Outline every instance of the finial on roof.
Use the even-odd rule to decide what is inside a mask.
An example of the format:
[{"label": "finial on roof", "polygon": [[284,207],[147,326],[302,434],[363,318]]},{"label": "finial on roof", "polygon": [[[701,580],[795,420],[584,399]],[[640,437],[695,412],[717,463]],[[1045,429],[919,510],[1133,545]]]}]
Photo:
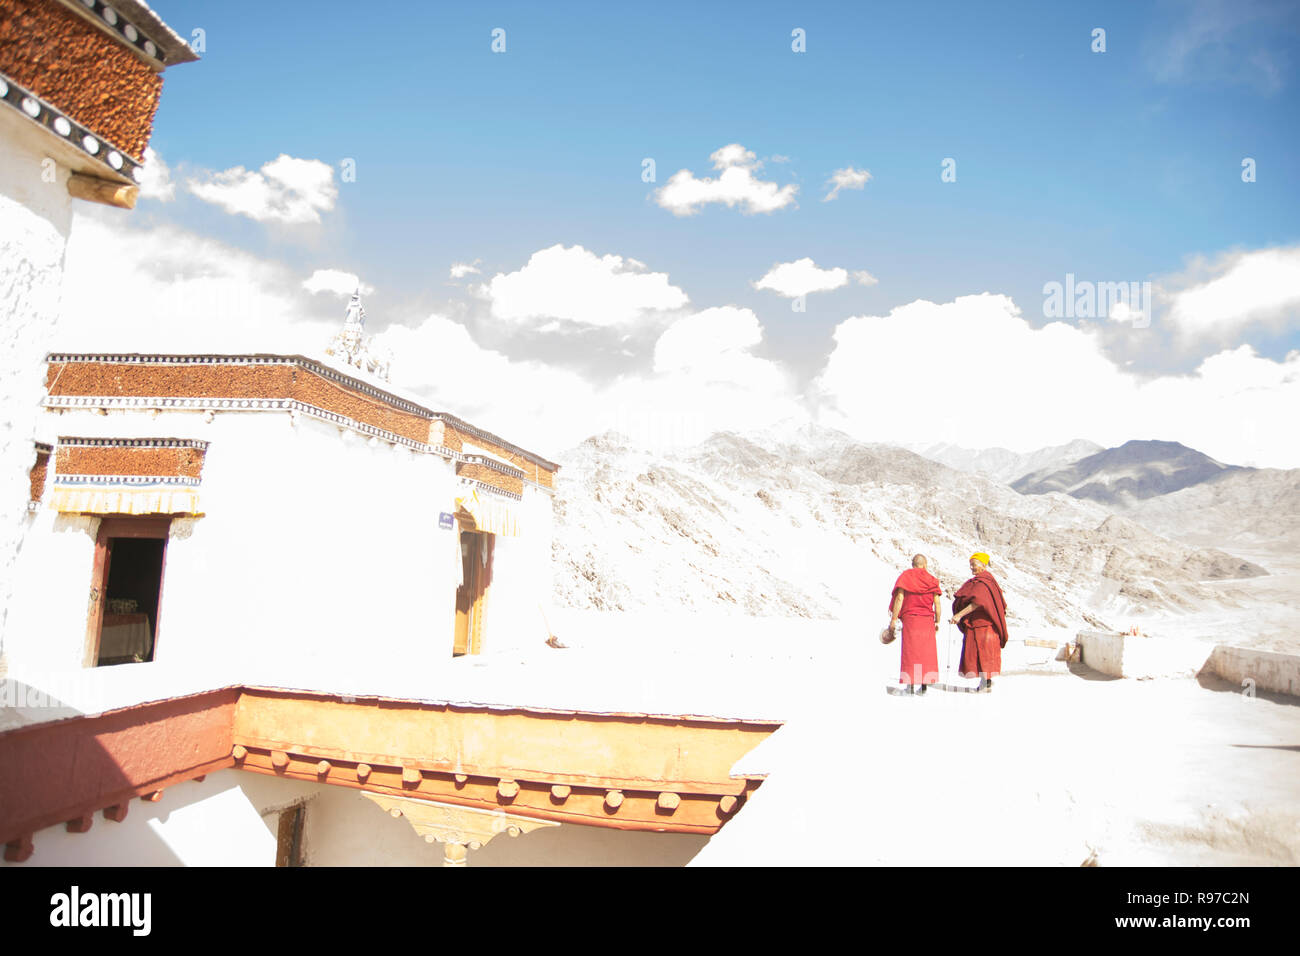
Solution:
[{"label": "finial on roof", "polygon": [[361,301],[360,285],[358,285],[351,297],[346,313],[345,324],[348,326],[356,326],[360,328],[364,327],[366,313]]},{"label": "finial on roof", "polygon": [[335,335],[326,349],[326,354],[337,357],[348,365],[373,374],[384,381],[389,381],[391,357],[387,355],[376,355],[372,338],[363,335],[366,313],[361,301],[360,281],[352,296],[346,310],[344,327]]}]

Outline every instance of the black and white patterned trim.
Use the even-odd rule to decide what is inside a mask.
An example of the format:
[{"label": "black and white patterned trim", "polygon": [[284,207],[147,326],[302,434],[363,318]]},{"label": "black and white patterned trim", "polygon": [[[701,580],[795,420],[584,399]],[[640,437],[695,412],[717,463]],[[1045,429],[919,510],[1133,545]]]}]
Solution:
[{"label": "black and white patterned trim", "polygon": [[472,482],[478,491],[484,491],[490,494],[510,499],[516,501],[522,501],[522,495],[520,494],[501,489],[486,483],[479,481]]},{"label": "black and white patterned trim", "polygon": [[161,438],[142,438],[136,439],[61,437],[57,440],[60,446],[77,447],[128,447],[151,448],[192,448],[202,451],[208,447],[208,441],[193,439]]},{"label": "black and white patterned trim", "polygon": [[0,100],[59,139],[64,140],[101,165],[117,179],[138,185],[143,178],[143,164],[102,137],[0,72]]},{"label": "black and white patterned trim", "polygon": [[46,407],[66,408],[145,409],[174,410],[289,410],[304,403],[289,399],[201,398],[150,397],[146,396],[107,396],[47,395],[43,402]]},{"label": "black and white patterned trim", "polygon": [[43,401],[44,407],[63,409],[155,410],[178,411],[246,411],[293,412],[348,428],[374,438],[410,448],[416,451],[439,455],[453,460],[459,458],[459,453],[444,446],[424,443],[294,399],[258,399],[196,398],[47,395]]},{"label": "black and white patterned trim", "polygon": [[111,5],[97,0],[79,0],[79,4],[105,26],[117,38],[146,57],[161,65],[166,65],[165,55],[154,41],[144,35],[137,26],[129,21]]},{"label": "black and white patterned trim", "polygon": [[268,354],[227,355],[205,354],[180,355],[176,354],[114,353],[47,353],[46,363],[97,363],[120,364],[161,365],[220,364],[239,365],[286,365],[297,364],[296,357]]},{"label": "black and white patterned trim", "polygon": [[136,0],[59,0],[62,5],[76,13],[144,59],[157,70],[182,62],[191,62],[198,59],[192,48],[145,4]]},{"label": "black and white patterned trim", "polygon": [[101,475],[100,475],[58,474],[51,480],[54,486],[149,486],[160,485],[184,487],[198,487],[202,484],[200,478],[184,476]]},{"label": "black and white patterned trim", "polygon": [[[180,408],[184,410],[290,411],[352,429],[370,436],[420,452],[435,455],[451,461],[468,461],[485,464],[507,474],[513,473],[527,485],[554,497],[555,489],[536,482],[517,470],[478,455],[467,455],[445,446],[422,443],[318,408],[296,400],[196,399],[126,397],[46,396],[44,406],[53,408],[172,409]],[[152,447],[190,447],[205,451],[209,442],[195,439],[108,439],[61,437],[58,444],[69,446]],[[521,502],[523,495],[497,488],[484,482],[474,481],[475,487]],[[37,450],[49,454],[53,452],[52,445],[36,442]]]},{"label": "black and white patterned trim", "polygon": [[513,444],[491,433],[476,427],[448,413],[442,412],[430,412],[431,417],[449,424],[458,429],[482,441],[488,442],[510,451],[552,472],[558,471],[559,465]]},{"label": "black and white patterned trim", "polygon": [[459,460],[465,463],[479,464],[508,476],[522,479],[526,477],[526,473],[521,470],[492,458],[477,454],[469,453],[463,453],[458,456]]},{"label": "black and white patterned trim", "polygon": [[51,363],[98,363],[158,366],[181,365],[228,365],[245,366],[274,365],[297,366],[384,402],[400,410],[426,418],[436,417],[430,410],[324,364],[302,356],[290,356],[267,354],[235,355],[202,354],[196,355],[141,354],[137,353],[109,354],[87,353],[50,353],[45,360]]}]

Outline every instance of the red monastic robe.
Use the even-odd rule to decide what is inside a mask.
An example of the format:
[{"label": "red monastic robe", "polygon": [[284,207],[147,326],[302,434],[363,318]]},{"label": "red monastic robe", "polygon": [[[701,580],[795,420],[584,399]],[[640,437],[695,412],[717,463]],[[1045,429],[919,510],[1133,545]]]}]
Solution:
[{"label": "red monastic robe", "polygon": [[976,608],[958,622],[964,637],[959,673],[966,677],[986,676],[991,677],[1000,674],[1001,649],[1007,643],[1008,635],[1005,615],[1006,605],[999,584],[989,571],[981,571],[965,582],[955,594],[952,609],[954,614],[973,603]]},{"label": "red monastic robe", "polygon": [[935,626],[934,597],[942,592],[938,580],[925,569],[911,568],[898,577],[891,595],[889,608],[892,614],[894,602],[900,590],[904,596],[899,616],[902,625],[900,684],[931,684],[937,681],[939,673]]}]

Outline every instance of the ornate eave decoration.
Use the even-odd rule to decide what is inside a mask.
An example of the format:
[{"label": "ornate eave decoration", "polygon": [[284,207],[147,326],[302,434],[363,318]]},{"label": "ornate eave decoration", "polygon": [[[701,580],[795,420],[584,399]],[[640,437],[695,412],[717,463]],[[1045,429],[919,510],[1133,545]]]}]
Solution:
[{"label": "ornate eave decoration", "polygon": [[157,70],[183,62],[192,62],[199,59],[193,49],[146,5],[138,0],[58,0],[62,6],[78,15],[143,59]]},{"label": "ornate eave decoration", "polygon": [[[512,452],[554,474],[561,468],[558,464],[446,412],[432,410],[323,363],[302,356],[261,353],[235,355],[211,353],[200,354],[55,352],[46,355],[46,362],[52,364],[90,363],[136,365],[281,365],[296,366],[383,402],[391,407],[426,419],[444,422],[459,431]],[[460,460],[463,455],[441,445],[427,445],[288,398],[260,397],[229,398],[165,396],[144,397],[46,394],[44,405],[56,408],[138,408],[168,410],[298,410],[392,442],[423,450],[429,450]]]},{"label": "ornate eave decoration", "polygon": [[114,180],[136,187],[143,180],[143,164],[88,127],[75,121],[67,114],[4,74],[0,72],[0,100],[34,125],[42,129],[80,154],[81,160],[91,162],[96,170],[107,174]]}]

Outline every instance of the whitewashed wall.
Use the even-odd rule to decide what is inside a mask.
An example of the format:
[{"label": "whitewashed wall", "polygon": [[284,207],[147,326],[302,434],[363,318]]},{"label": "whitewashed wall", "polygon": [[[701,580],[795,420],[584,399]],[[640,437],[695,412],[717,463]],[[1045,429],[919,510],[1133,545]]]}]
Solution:
[{"label": "whitewashed wall", "polygon": [[64,515],[43,508],[33,519],[16,566],[7,627],[6,649],[13,672],[81,668],[85,651],[88,612],[95,546],[100,519],[92,516]]},{"label": "whitewashed wall", "polygon": [[14,564],[27,527],[28,472],[34,461],[33,429],[43,391],[45,367],[42,360],[57,320],[65,250],[71,227],[72,203],[66,188],[69,171],[45,155],[49,134],[37,129],[7,107],[0,111],[0,674],[6,670],[7,613],[14,584]]},{"label": "whitewashed wall", "polygon": [[[202,667],[216,661],[296,666],[309,663],[313,672],[380,663],[436,664],[451,658],[459,564],[456,532],[439,528],[439,513],[454,511],[456,481],[452,464],[437,456],[414,453],[305,416],[259,412],[222,412],[207,421],[204,413],[113,411],[107,414],[74,410],[52,413],[46,427],[63,436],[199,438],[208,441],[200,494],[202,518],[174,520],[167,550],[156,661]],[[45,509],[36,519],[20,564],[23,585],[13,595],[12,660],[44,668],[81,667],[97,520],[57,515]],[[518,538],[499,537],[483,642],[485,652],[506,651],[546,640],[539,607],[550,587],[551,503],[548,494],[529,487],[522,504],[525,534]]]},{"label": "whitewashed wall", "polygon": [[439,510],[451,510],[453,470],[443,459],[376,442],[304,416],[292,425],[287,415],[217,415],[211,428],[200,496],[205,517],[178,524],[169,543],[158,659],[199,663],[213,655],[262,660],[337,662],[344,667],[360,656],[415,659],[432,655],[440,644],[450,653],[455,591],[451,565],[434,548]]},{"label": "whitewashed wall", "polygon": [[482,650],[484,654],[513,654],[522,649],[535,648],[546,640],[548,635],[543,616],[551,589],[551,553],[553,526],[552,498],[549,494],[531,485],[524,485],[523,501],[519,503],[521,532],[519,536],[497,536],[494,553],[493,580],[485,617],[485,630]]},{"label": "whitewashed wall", "polygon": [[[426,843],[404,818],[393,818],[357,790],[325,786],[307,807],[304,841],[308,866],[442,866],[445,850],[441,843]],[[697,835],[637,832],[576,825],[562,825],[533,831],[514,838],[502,833],[484,847],[468,852],[468,867],[526,866],[684,866],[708,843],[709,838]]]}]

